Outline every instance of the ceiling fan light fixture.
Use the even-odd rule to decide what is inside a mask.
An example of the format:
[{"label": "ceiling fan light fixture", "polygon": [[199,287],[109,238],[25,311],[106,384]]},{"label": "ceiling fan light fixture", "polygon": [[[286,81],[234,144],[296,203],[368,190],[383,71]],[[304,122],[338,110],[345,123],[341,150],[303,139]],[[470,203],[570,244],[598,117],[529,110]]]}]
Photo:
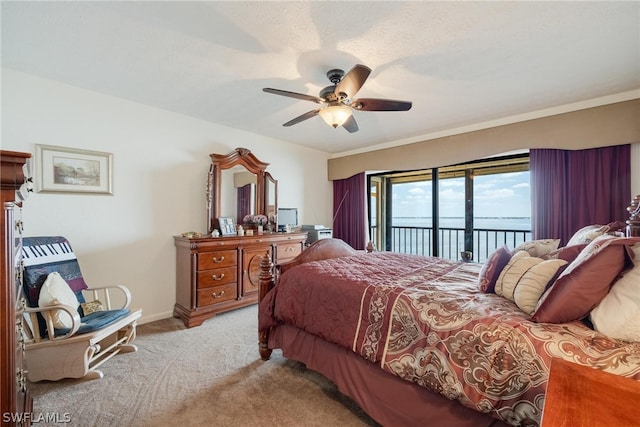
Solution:
[{"label": "ceiling fan light fixture", "polygon": [[323,106],[305,113],[283,124],[286,128],[316,116],[320,115],[325,122],[334,128],[341,126],[350,133],[357,132],[359,128],[355,118],[352,114],[352,110],[367,111],[406,111],[412,108],[412,102],[387,99],[369,98],[353,99],[363,85],[371,72],[371,68],[357,63],[348,73],[338,69],[331,70],[326,74],[332,84],[320,90],[319,96],[315,96],[273,88],[263,88],[263,91],[272,94],[310,101]]},{"label": "ceiling fan light fixture", "polygon": [[326,123],[335,128],[344,124],[348,120],[351,115],[351,111],[349,107],[342,105],[336,105],[334,106],[329,106],[321,109],[319,112],[320,115]]}]

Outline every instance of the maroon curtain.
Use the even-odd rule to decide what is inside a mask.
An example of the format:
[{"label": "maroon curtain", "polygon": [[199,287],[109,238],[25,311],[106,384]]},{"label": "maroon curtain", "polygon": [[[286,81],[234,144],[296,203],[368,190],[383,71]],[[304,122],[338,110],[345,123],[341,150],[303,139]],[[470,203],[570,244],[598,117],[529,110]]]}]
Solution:
[{"label": "maroon curtain", "polygon": [[361,250],[365,248],[367,238],[366,227],[365,181],[365,174],[361,173],[343,180],[337,180],[333,181],[333,211],[334,215],[333,226],[333,237],[340,238],[357,250]]},{"label": "maroon curtain", "polygon": [[244,222],[244,217],[247,215],[252,214],[251,209],[252,184],[247,184],[242,187],[237,187],[237,224],[241,226]]},{"label": "maroon curtain", "polygon": [[626,207],[629,203],[631,191],[631,175],[630,144],[575,151],[550,149],[530,149],[530,169],[532,189],[532,219],[534,239],[551,238],[561,238],[561,245],[566,244],[573,234],[583,226],[595,224],[605,224],[618,220],[623,221],[627,219]]}]

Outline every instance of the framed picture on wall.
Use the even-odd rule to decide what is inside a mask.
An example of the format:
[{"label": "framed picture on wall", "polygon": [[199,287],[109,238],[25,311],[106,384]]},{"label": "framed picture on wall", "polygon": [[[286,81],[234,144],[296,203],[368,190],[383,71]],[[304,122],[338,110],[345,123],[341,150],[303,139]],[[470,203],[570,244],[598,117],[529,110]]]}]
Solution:
[{"label": "framed picture on wall", "polygon": [[229,217],[219,217],[218,219],[218,223],[220,228],[220,232],[222,236],[227,236],[236,235],[236,229],[233,218]]},{"label": "framed picture on wall", "polygon": [[36,145],[37,185],[38,192],[63,193],[88,193],[113,195],[113,180],[112,165],[113,155],[110,153],[46,145]]}]

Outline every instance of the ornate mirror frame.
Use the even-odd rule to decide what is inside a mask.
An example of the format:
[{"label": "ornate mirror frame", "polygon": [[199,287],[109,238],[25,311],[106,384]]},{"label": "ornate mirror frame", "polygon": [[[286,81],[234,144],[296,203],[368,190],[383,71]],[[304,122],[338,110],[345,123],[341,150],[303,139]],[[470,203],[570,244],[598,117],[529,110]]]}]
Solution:
[{"label": "ornate mirror frame", "polygon": [[223,170],[230,169],[238,165],[244,166],[249,172],[256,175],[256,214],[265,214],[266,203],[265,190],[265,171],[269,163],[262,162],[258,159],[246,148],[238,147],[232,152],[226,155],[216,154],[210,154],[212,162],[208,173],[206,198],[207,210],[207,233],[210,233],[217,228],[217,221],[221,213],[220,199],[221,193],[222,178],[221,174]]},{"label": "ornate mirror frame", "polygon": [[276,214],[277,216],[278,200],[277,189],[278,183],[269,172],[265,172],[264,182],[265,182],[264,208],[263,213],[268,217],[269,221],[275,224]]}]

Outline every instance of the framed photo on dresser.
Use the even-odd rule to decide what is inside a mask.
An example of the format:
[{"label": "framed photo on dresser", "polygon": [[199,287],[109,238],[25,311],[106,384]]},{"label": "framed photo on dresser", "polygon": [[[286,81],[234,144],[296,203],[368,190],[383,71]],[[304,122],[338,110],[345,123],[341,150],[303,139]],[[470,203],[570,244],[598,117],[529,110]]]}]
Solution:
[{"label": "framed photo on dresser", "polygon": [[223,236],[229,236],[236,235],[236,229],[233,218],[229,217],[219,217],[218,222],[220,229],[220,234]]}]

